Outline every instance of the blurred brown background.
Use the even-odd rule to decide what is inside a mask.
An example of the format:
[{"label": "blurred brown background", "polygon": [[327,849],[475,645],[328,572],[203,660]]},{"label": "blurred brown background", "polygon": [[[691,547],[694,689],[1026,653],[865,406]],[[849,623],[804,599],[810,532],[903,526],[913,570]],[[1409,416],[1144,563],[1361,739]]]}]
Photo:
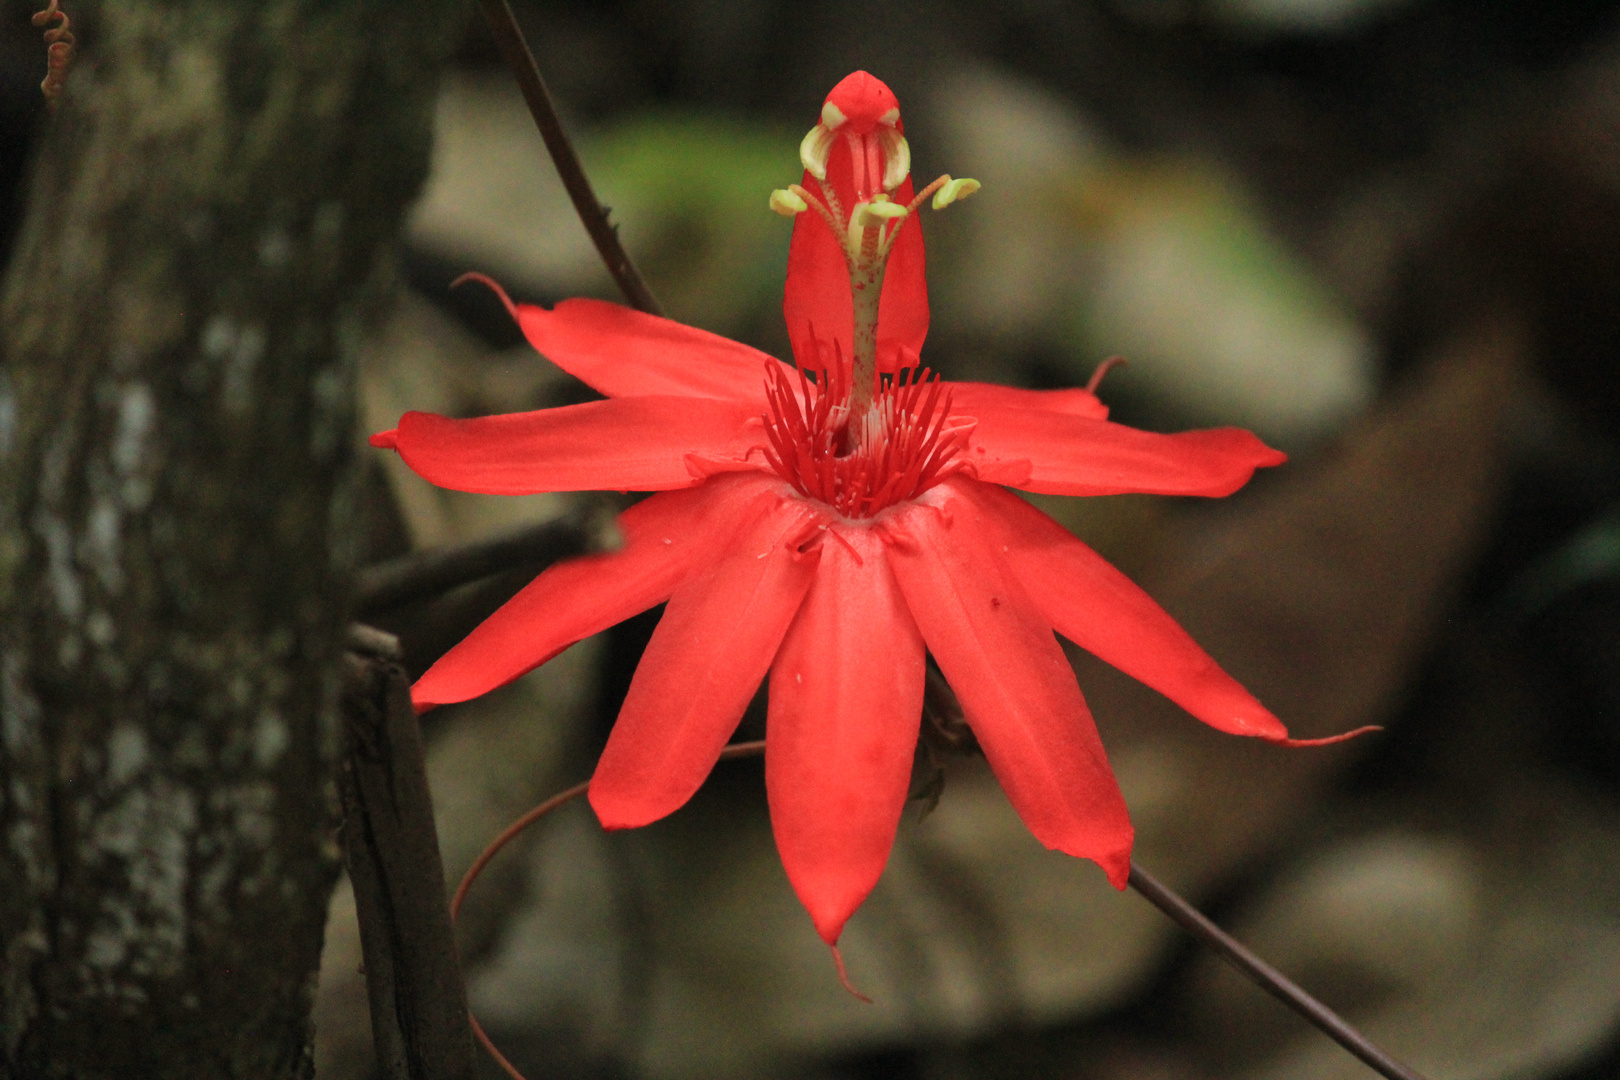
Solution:
[{"label": "blurred brown background", "polygon": [[[1569,0],[1127,0],[892,5],[626,1],[515,4],[600,192],[670,315],[786,354],[778,307],[788,231],[764,199],[799,173],[795,149],[829,86],[853,68],[871,69],[899,94],[918,175],[976,176],[982,194],[927,222],[934,321],[925,360],[948,375],[1047,386],[1080,383],[1110,353],[1131,358],[1103,387],[1116,419],[1152,428],[1241,423],[1291,452],[1292,462],[1217,505],[1139,498],[1039,502],[1143,583],[1300,735],[1383,722],[1388,731],[1338,748],[1290,751],[1218,736],[1083,655],[1074,658],[1138,825],[1141,860],[1398,1054],[1438,1078],[1583,1080],[1620,1074],[1620,324],[1620,5]],[[1362,1067],[1189,944],[1147,904],[1029,839],[978,760],[961,760],[932,816],[909,812],[890,870],[843,940],[852,975],[877,1005],[848,999],[774,858],[757,762],[725,765],[691,807],[649,829],[605,837],[582,806],[565,811],[494,866],[469,904],[464,945],[474,1009],[531,1077],[1240,1078],[1365,1076]],[[434,171],[401,249],[398,302],[370,349],[364,422],[382,429],[407,407],[466,415],[576,401],[584,391],[527,349],[486,294],[446,288],[462,270],[488,271],[526,301],[611,293],[472,6],[440,101]],[[430,758],[448,871],[456,877],[507,819],[590,770],[656,612],[582,645],[504,692],[429,719]],[[373,559],[567,512],[572,500],[462,497],[427,487],[387,460],[371,483]],[[330,925],[317,1014],[319,1076],[364,1077],[371,1064],[351,900],[340,890]],[[0,246],[12,237],[43,52],[24,5],[9,4],[0,64]],[[391,617],[419,668],[513,583],[498,583]]]}]

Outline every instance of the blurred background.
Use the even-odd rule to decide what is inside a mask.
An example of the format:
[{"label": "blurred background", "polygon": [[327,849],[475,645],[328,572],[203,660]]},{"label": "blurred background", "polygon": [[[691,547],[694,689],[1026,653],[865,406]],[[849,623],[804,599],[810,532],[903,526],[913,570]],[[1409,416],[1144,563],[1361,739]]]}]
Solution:
[{"label": "blurred background", "polygon": [[[924,360],[948,376],[1047,387],[1082,383],[1104,356],[1127,356],[1101,389],[1116,419],[1155,430],[1237,423],[1289,451],[1292,460],[1221,503],[1132,497],[1035,501],[1142,583],[1300,736],[1380,722],[1386,731],[1333,749],[1290,750],[1219,736],[1082,654],[1073,656],[1138,827],[1139,859],[1283,969],[1435,1080],[1585,1080],[1620,1075],[1620,95],[1620,4],[1582,0],[1122,0],[783,5],[756,0],[513,2],[599,192],[670,316],[788,355],[779,309],[789,224],[766,210],[767,193],[799,177],[796,146],[838,78],[865,67],[899,95],[918,177],[974,176],[984,191],[926,223],[933,323]],[[1368,1076],[1362,1066],[1195,947],[1145,902],[1029,838],[978,758],[950,760],[938,808],[910,807],[889,870],[841,943],[870,1007],[847,996],[774,857],[758,762],[726,763],[690,807],[648,829],[605,836],[582,805],[560,812],[493,864],[466,907],[463,946],[474,1010],[529,1077],[1053,1078],[1234,1080]],[[584,400],[590,393],[529,350],[485,291],[447,288],[466,269],[493,274],[521,301],[613,294],[472,4],[439,105],[433,172],[400,246],[398,299],[370,345],[362,406],[368,431],[390,427],[406,408],[472,416]],[[451,880],[510,818],[590,772],[657,612],[586,642],[499,694],[427,717],[430,769]],[[370,485],[372,560],[580,510],[576,497],[482,498],[435,490],[379,454]],[[351,897],[339,889],[318,996],[318,1076],[369,1077],[370,1038]],[[26,4],[8,3],[0,56],[0,258],[14,236],[44,54]],[[521,571],[388,616],[418,672],[526,578]],[[93,43],[94,4],[74,24]]]}]

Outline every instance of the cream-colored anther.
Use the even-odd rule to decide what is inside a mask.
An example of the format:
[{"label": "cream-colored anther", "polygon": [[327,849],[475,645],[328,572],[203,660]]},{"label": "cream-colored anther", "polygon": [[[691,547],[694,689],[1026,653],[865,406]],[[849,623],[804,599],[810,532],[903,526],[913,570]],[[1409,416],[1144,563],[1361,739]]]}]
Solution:
[{"label": "cream-colored anther", "polygon": [[[833,131],[824,124],[816,124],[801,141],[800,152],[801,161],[807,171],[818,180],[824,180],[831,148],[835,138]],[[826,108],[835,108],[829,104]]]},{"label": "cream-colored anther", "polygon": [[899,111],[898,107],[892,107],[884,113],[878,119],[878,123],[892,128],[899,121]]},{"label": "cream-colored anther", "polygon": [[852,224],[859,228],[875,228],[906,216],[908,212],[905,207],[888,200],[887,196],[879,196],[869,203],[857,204],[854,212],[851,217]]},{"label": "cream-colored anther", "polygon": [[968,197],[980,190],[982,185],[976,180],[969,178],[950,179],[934,194],[931,205],[933,209],[940,210],[954,202]]},{"label": "cream-colored anther", "polygon": [[910,173],[911,159],[908,141],[894,127],[880,127],[873,132],[879,138],[884,164],[882,186],[887,191],[892,191],[902,183]]},{"label": "cream-colored anther", "polygon": [[830,131],[835,130],[845,122],[846,118],[840,109],[831,101],[826,101],[823,106],[821,112],[821,124]]},{"label": "cream-colored anther", "polygon": [[803,198],[791,191],[784,189],[777,189],[771,193],[769,201],[770,209],[780,215],[791,218],[808,209],[808,205]]}]

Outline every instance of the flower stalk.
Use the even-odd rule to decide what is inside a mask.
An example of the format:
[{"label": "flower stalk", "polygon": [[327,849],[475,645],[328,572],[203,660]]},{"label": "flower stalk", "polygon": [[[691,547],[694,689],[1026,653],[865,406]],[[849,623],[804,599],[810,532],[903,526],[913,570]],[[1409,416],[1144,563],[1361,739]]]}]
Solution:
[{"label": "flower stalk", "polygon": [[618,237],[608,213],[597,198],[577,154],[557,114],[548,89],[507,0],[479,0],[501,54],[518,85],[572,203],[591,240],[627,303],[637,310],[660,316],[663,310]]}]

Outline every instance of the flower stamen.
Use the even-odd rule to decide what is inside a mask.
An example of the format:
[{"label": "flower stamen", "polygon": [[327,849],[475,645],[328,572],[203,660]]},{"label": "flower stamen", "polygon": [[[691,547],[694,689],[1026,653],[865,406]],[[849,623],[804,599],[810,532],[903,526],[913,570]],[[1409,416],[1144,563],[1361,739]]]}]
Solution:
[{"label": "flower stamen", "polygon": [[774,361],[767,369],[766,392],[770,413],[764,418],[768,442],[763,451],[772,468],[802,495],[824,503],[850,519],[867,519],[898,503],[913,499],[964,468],[962,456],[972,425],[951,422],[950,396],[937,376],[921,368],[904,369],[895,376],[882,378],[866,411],[853,415],[842,365],[832,365],[813,382],[801,367],[796,380]]}]

